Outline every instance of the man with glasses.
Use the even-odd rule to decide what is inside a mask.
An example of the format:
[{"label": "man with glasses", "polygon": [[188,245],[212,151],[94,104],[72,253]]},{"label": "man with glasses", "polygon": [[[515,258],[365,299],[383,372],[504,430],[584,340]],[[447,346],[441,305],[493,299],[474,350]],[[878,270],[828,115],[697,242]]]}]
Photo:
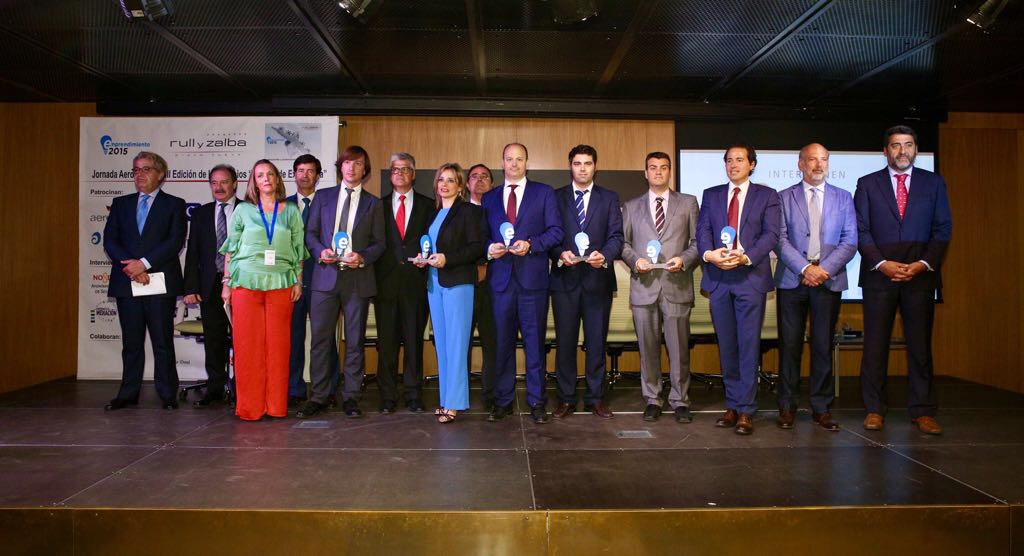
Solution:
[{"label": "man with glasses", "polygon": [[[144,340],[148,330],[154,357],[154,372],[155,386],[164,409],[171,410],[179,408],[176,399],[178,379],[173,341],[173,319],[177,296],[183,292],[183,281],[179,253],[185,242],[186,228],[185,204],[183,199],[163,192],[161,188],[167,175],[167,163],[159,154],[143,151],[134,157],[132,172],[137,193],[114,198],[104,230],[104,248],[113,263],[107,296],[115,298],[121,327],[123,372],[119,393],[104,407],[108,412],[137,404],[141,389],[145,362]],[[132,283],[148,285],[162,275],[165,292],[134,296]]]}]

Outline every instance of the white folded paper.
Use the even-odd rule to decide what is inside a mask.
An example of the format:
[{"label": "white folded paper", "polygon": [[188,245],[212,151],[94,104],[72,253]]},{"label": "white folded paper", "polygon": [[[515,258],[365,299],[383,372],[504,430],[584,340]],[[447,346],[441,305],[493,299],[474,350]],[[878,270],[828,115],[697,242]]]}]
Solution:
[{"label": "white folded paper", "polygon": [[147,296],[154,295],[166,294],[167,292],[165,280],[165,276],[163,272],[149,273],[149,284],[144,284],[134,281],[131,282],[132,292],[133,297]]}]

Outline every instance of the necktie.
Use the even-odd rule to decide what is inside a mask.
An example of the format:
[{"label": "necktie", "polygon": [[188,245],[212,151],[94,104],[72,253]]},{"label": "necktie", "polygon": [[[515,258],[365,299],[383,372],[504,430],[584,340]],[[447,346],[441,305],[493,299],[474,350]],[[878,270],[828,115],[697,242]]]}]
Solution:
[{"label": "necktie", "polygon": [[343,204],[340,218],[339,229],[351,234],[351,232],[348,228],[348,223],[351,197],[354,191],[352,188],[346,188],[347,195]]},{"label": "necktie", "polygon": [[309,213],[309,208],[311,200],[308,198],[302,198],[303,204],[302,218],[304,226],[308,223]]},{"label": "necktie", "polygon": [[907,174],[897,174],[896,177],[897,181],[896,196],[897,205],[900,218],[902,220],[904,216],[908,198],[908,191],[906,185]]},{"label": "necktie", "polygon": [[396,219],[396,223],[401,239],[404,240],[405,232],[406,211],[405,204],[406,197],[403,193],[399,198],[400,205],[395,217]]},{"label": "necktie", "polygon": [[820,203],[818,199],[819,190],[815,187],[811,187],[811,192],[812,196],[808,206],[809,218],[809,229],[810,235],[807,253],[809,261],[817,261],[820,257],[820,232],[821,216]]},{"label": "necktie", "polygon": [[739,201],[738,197],[740,193],[740,188],[736,186],[733,190],[733,194],[728,209],[728,225],[736,231],[736,239],[735,237],[731,248],[735,248],[738,242],[739,228],[738,230]]},{"label": "necktie", "polygon": [[516,184],[510,184],[510,192],[508,198],[506,210],[506,214],[508,222],[514,225],[516,222],[516,194],[515,192]]},{"label": "necktie", "polygon": [[585,213],[584,196],[588,191],[576,191],[576,197],[575,204],[577,216],[577,220],[581,229],[585,220]]},{"label": "necktie", "polygon": [[224,255],[218,251],[226,239],[227,235],[226,212],[226,203],[220,202],[218,206],[216,225],[217,252],[215,258],[216,265],[218,272],[224,273]]},{"label": "necktie", "polygon": [[137,213],[136,217],[138,230],[141,236],[148,214],[149,208],[148,202],[149,204],[150,195],[143,194],[140,202],[137,207]]},{"label": "necktie", "polygon": [[663,205],[664,198],[660,197],[656,197],[655,218],[656,230],[659,237],[662,237],[665,227],[665,215]]}]

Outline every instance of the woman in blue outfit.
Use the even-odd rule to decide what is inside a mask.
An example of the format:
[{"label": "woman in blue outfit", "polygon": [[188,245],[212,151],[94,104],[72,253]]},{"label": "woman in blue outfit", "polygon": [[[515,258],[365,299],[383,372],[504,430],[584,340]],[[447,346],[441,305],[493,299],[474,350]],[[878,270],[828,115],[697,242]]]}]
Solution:
[{"label": "woman in blue outfit", "polygon": [[428,231],[432,246],[432,253],[425,262],[416,264],[431,267],[428,272],[428,300],[436,347],[440,388],[440,406],[435,412],[440,423],[449,423],[455,420],[457,413],[469,408],[469,392],[467,366],[467,356],[471,334],[474,288],[477,277],[476,261],[483,249],[483,238],[480,227],[482,218],[478,207],[465,201],[466,183],[462,168],[457,163],[446,163],[439,168],[435,177],[435,199],[437,211]]}]

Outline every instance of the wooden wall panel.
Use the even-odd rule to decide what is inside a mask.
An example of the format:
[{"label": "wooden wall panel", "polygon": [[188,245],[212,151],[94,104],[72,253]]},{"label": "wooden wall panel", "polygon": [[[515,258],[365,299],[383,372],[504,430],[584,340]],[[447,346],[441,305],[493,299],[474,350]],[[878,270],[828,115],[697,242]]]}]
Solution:
[{"label": "wooden wall panel", "polygon": [[0,205],[0,287],[0,393],[75,374],[77,362],[78,188],[79,117],[96,115],[92,104],[34,104],[0,103],[0,183],[3,187],[3,201]]}]

